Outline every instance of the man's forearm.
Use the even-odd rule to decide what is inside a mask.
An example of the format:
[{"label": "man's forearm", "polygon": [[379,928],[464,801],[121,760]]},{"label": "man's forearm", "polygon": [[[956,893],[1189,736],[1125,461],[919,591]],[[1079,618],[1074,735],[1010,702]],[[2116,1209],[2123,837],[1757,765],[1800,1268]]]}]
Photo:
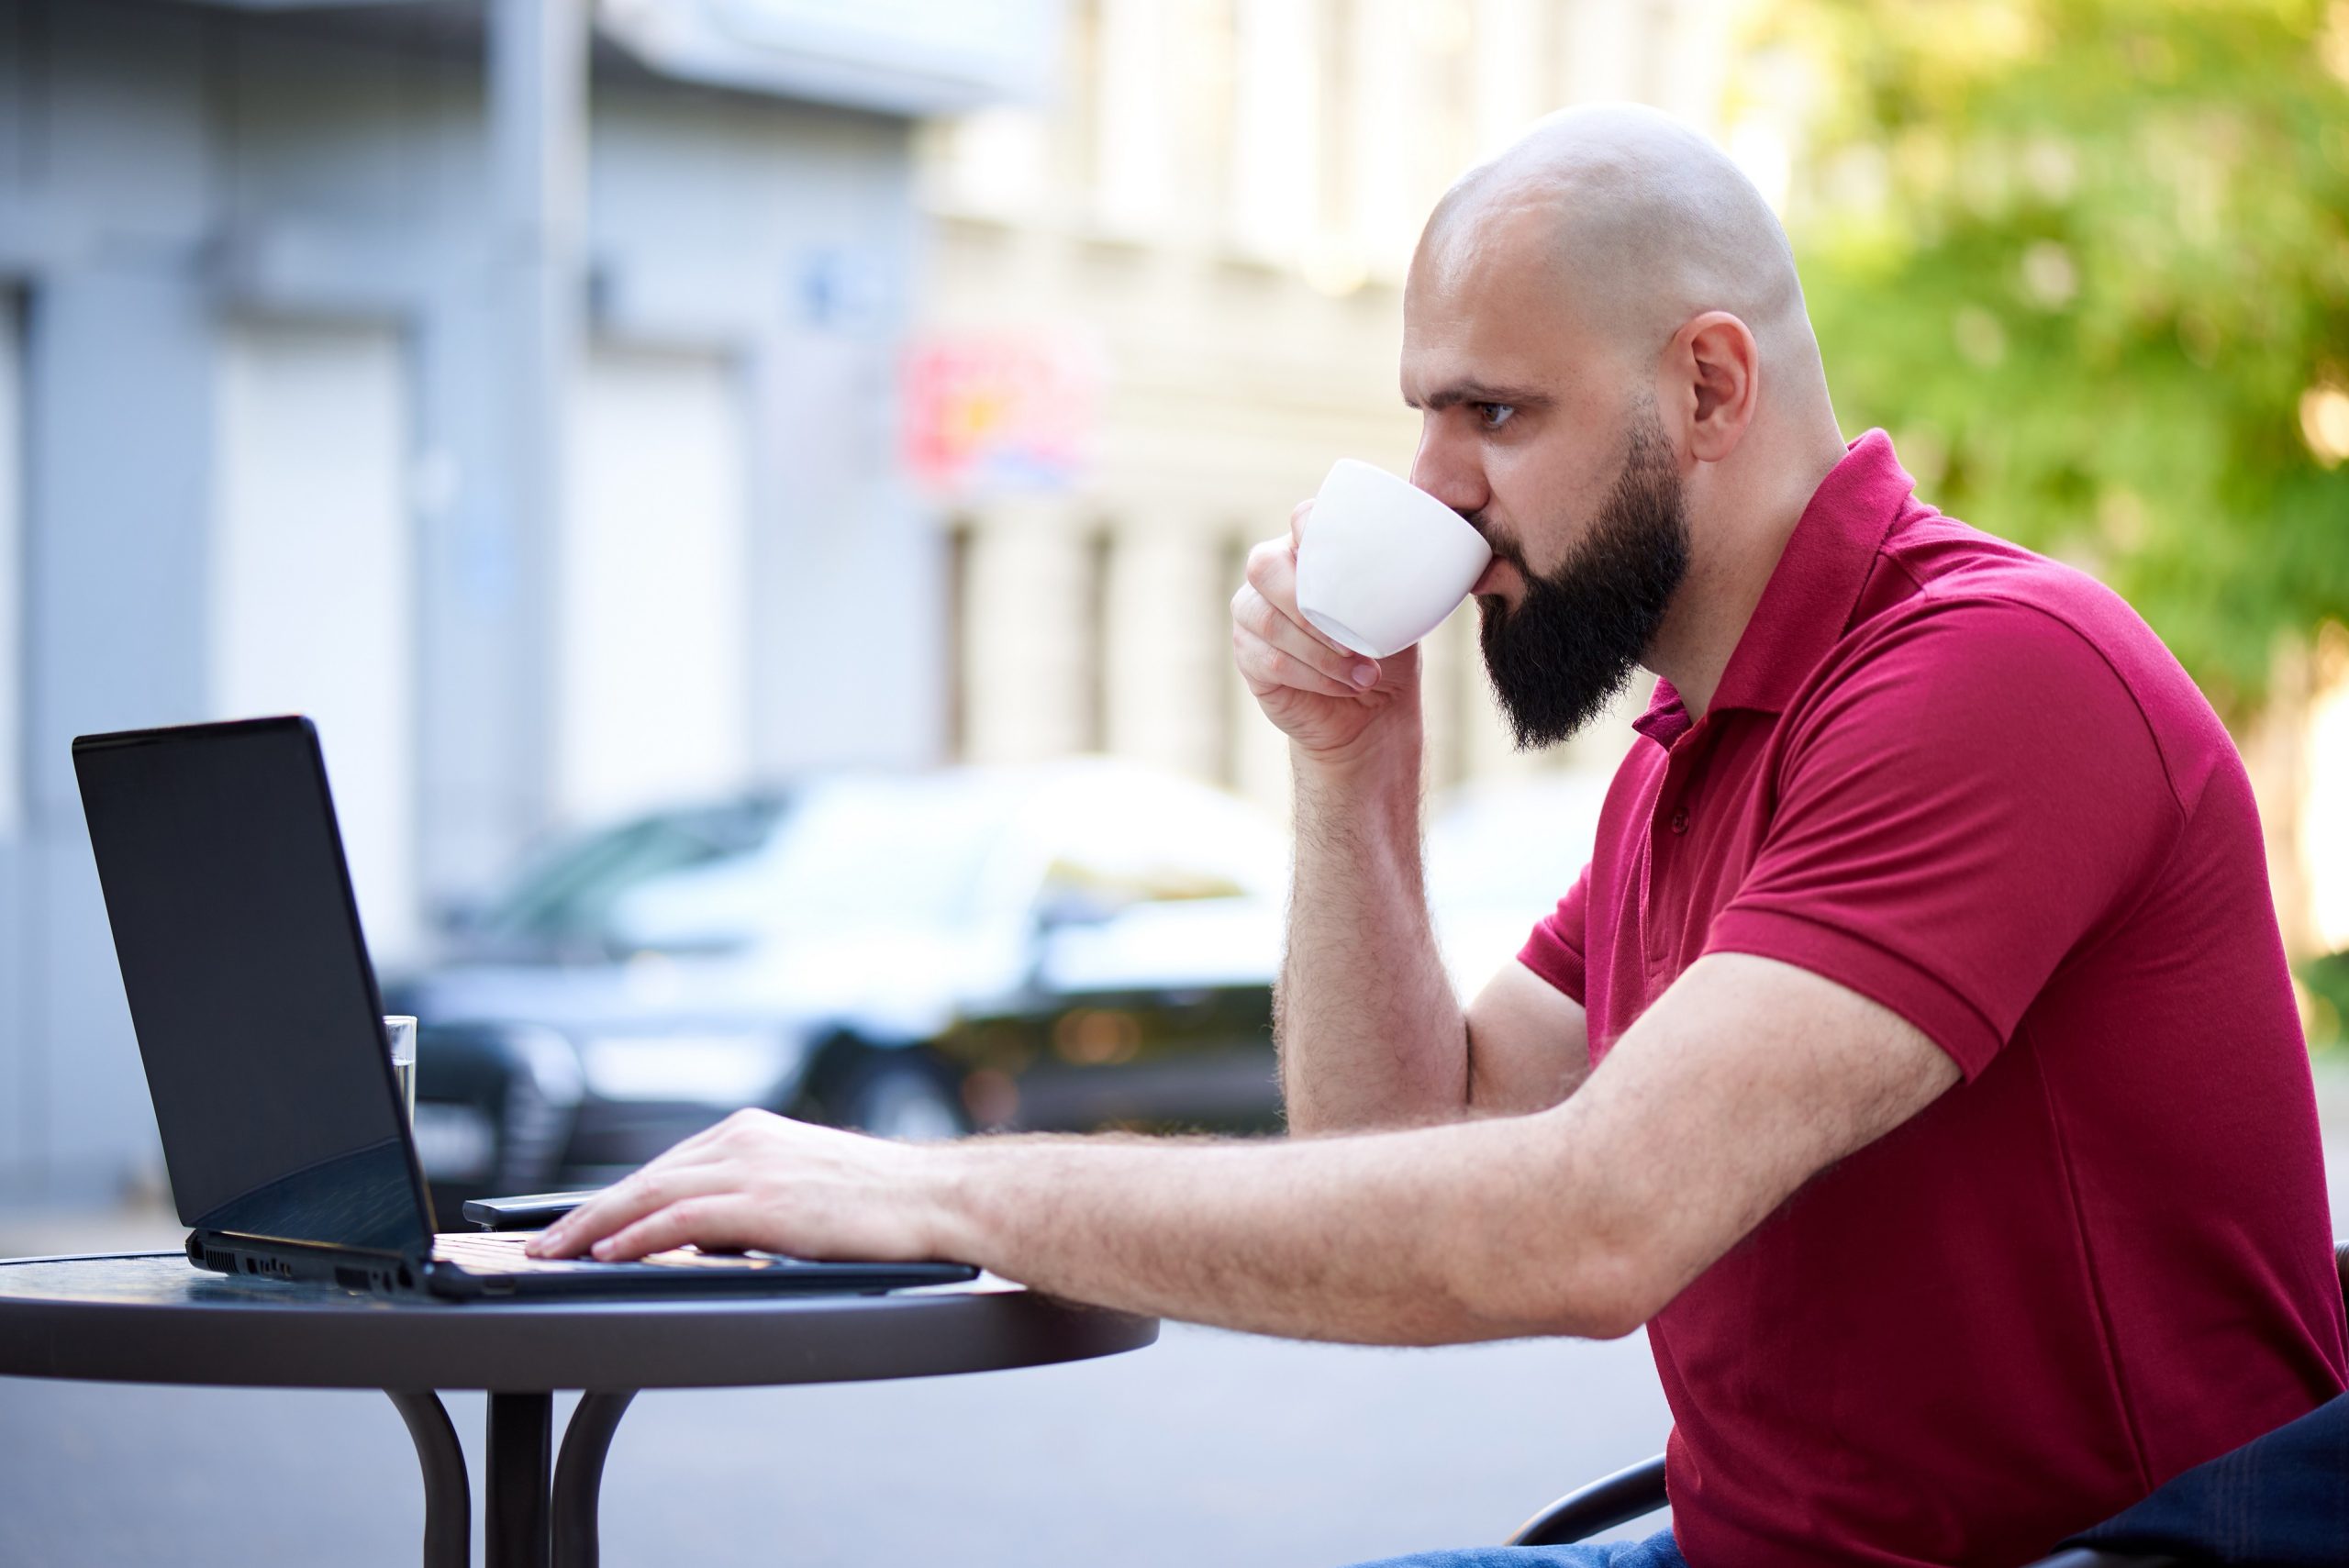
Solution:
[{"label": "man's forearm", "polygon": [[1364,1343],[1440,1344],[1542,1334],[1615,1334],[1631,1329],[1602,1294],[1618,1272],[1578,1223],[1557,1132],[1535,1117],[1309,1140],[1229,1140],[1060,1137],[978,1139],[923,1150],[941,1255],[968,1260],[1031,1287],[1095,1304],[1264,1334]]},{"label": "man's forearm", "polygon": [[1316,1133],[1405,1125],[1459,1118],[1468,1100],[1467,1042],[1462,1011],[1442,966],[1428,917],[1419,839],[1419,751],[1416,738],[1341,763],[1296,755],[1296,878],[1275,1016],[1284,1091],[1292,1131]]}]

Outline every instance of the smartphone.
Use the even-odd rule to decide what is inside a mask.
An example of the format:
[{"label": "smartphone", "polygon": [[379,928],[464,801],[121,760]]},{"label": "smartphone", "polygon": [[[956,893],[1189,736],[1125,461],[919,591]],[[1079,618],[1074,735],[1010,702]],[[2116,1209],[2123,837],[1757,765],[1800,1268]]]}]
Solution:
[{"label": "smartphone", "polygon": [[601,1189],[483,1198],[467,1201],[462,1207],[463,1218],[479,1228],[490,1230],[540,1229],[548,1226],[565,1214],[596,1195]]}]

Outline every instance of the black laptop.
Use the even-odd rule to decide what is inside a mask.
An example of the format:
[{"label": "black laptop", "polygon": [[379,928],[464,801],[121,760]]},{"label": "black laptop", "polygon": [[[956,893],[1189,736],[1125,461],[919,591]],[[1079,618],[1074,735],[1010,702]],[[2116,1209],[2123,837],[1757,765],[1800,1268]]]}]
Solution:
[{"label": "black laptop", "polygon": [[637,1263],[525,1258],[526,1232],[436,1234],[429,1200],[389,1061],[378,989],[361,929],[317,733],[306,718],[289,717],[77,738],[73,758],[118,960],[192,1262],[223,1273],[321,1281],[356,1290],[459,1299],[671,1291],[874,1291],[971,1279],[976,1271],[960,1264],[824,1262],[681,1249]]}]

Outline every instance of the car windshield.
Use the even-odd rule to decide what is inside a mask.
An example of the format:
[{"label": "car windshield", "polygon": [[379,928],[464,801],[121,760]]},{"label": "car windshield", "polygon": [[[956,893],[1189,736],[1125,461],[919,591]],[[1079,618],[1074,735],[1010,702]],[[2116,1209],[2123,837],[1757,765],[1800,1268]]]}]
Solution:
[{"label": "car windshield", "polygon": [[978,915],[990,855],[999,843],[1013,803],[1003,792],[952,777],[846,783],[811,797],[779,845],[763,892],[770,901],[764,918],[774,928],[789,932],[824,932],[881,925],[952,926],[966,923]]},{"label": "car windshield", "polygon": [[562,842],[523,869],[507,887],[465,925],[463,935],[473,944],[498,951],[556,950],[606,943],[613,908],[624,896],[662,880],[751,856],[770,839],[786,806],[780,798],[765,798],[722,806],[653,815]]},{"label": "car windshield", "polygon": [[616,949],[715,950],[776,938],[790,946],[885,930],[938,932],[984,923],[991,913],[1031,913],[1041,886],[1054,909],[1084,900],[1097,918],[1139,900],[1204,900],[1275,887],[1285,856],[1276,833],[1240,806],[1203,792],[1152,788],[1151,780],[1095,769],[1054,774],[964,770],[926,774],[838,776],[810,784],[796,795],[792,816],[760,854],[660,878],[620,899],[610,920]]}]

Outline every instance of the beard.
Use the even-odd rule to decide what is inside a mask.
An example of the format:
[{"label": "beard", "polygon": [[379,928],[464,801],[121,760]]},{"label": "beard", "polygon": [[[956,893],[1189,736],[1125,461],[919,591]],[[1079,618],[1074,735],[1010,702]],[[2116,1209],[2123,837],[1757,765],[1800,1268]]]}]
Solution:
[{"label": "beard", "polygon": [[1623,463],[1590,528],[1567,560],[1545,577],[1529,571],[1517,540],[1494,540],[1494,552],[1516,567],[1526,582],[1521,600],[1513,607],[1498,595],[1479,596],[1480,646],[1496,698],[1521,751],[1566,741],[1625,690],[1634,668],[1652,642],[1687,570],[1689,539],[1682,484],[1653,403],[1633,422]]}]

